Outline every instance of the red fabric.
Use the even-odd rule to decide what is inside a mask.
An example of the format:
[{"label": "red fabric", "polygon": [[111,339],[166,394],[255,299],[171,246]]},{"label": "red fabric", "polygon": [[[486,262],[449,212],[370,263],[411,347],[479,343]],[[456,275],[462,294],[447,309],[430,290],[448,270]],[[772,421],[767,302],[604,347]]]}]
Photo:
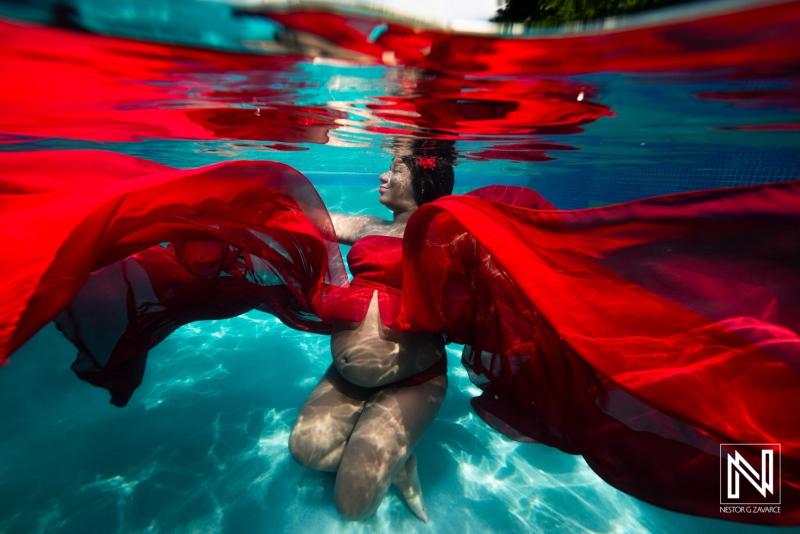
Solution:
[{"label": "red fabric", "polygon": [[401,293],[403,274],[402,256],[403,242],[401,238],[382,236],[366,236],[353,245],[348,254],[348,265],[354,277],[351,283],[349,301],[358,302],[360,308],[366,310],[376,289],[378,294],[378,305],[381,316],[385,318],[386,322],[391,322],[400,312],[402,304]]},{"label": "red fabric", "polygon": [[380,289],[399,291],[402,286],[402,248],[403,242],[402,238],[376,235],[369,235],[356,242],[351,248],[347,257],[348,265],[353,276],[352,284],[374,285]]},{"label": "red fabric", "polygon": [[[411,217],[402,242],[402,283],[381,306],[383,321],[397,329],[440,332],[465,346],[463,361],[475,383],[485,390],[472,404],[482,418],[509,437],[538,441],[582,456],[611,485],[649,502],[678,511],[727,519],[780,524],[800,524],[800,420],[794,407],[800,404],[800,181],[778,184],[682,194],[581,211],[557,211],[528,189],[496,186],[426,204]],[[175,170],[128,156],[97,151],[0,154],[0,220],[3,224],[3,301],[0,305],[0,344],[3,360],[52,318],[81,351],[73,368],[84,379],[110,389],[115,404],[124,404],[141,378],[147,350],[178,326],[195,319],[232,316],[254,307],[275,314],[292,327],[325,333],[333,320],[359,320],[369,301],[360,297],[359,282],[349,285],[325,207],[310,184],[299,172],[278,163],[237,161],[193,170]],[[719,447],[721,443],[780,443],[782,447],[782,514],[721,514],[719,508]],[[377,264],[397,263],[397,243],[372,238],[361,245],[386,254]],[[745,457],[756,466],[753,448]]]},{"label": "red fabric", "polygon": [[[286,82],[284,73],[295,68],[297,58],[216,52],[93,35],[0,20],[0,52],[3,58],[0,97],[0,134],[115,142],[165,139],[276,141],[270,147],[277,150],[302,149],[284,143],[329,143],[329,131],[338,127],[336,120],[348,117],[346,113],[326,108],[283,103],[297,100],[296,87]],[[257,109],[240,107],[242,102],[259,103]],[[253,85],[264,88],[254,92]]]},{"label": "red fabric", "polygon": [[346,50],[380,61],[442,72],[455,76],[470,73],[476,75],[508,75],[537,73],[568,74],[603,71],[654,72],[731,68],[736,72],[762,72],[780,71],[798,62],[793,46],[800,21],[800,2],[783,2],[778,13],[773,5],[764,5],[678,20],[630,29],[591,29],[576,35],[542,36],[479,35],[442,29],[416,27],[393,21],[386,21],[386,30],[375,40],[369,38],[380,21],[362,15],[333,13],[311,8],[284,10],[263,9],[263,16],[270,18],[293,30],[311,34]]},{"label": "red fabric", "polygon": [[[144,139],[243,140],[249,142],[278,141],[263,147],[279,150],[307,150],[291,143],[328,144],[348,112],[325,106],[286,104],[298,100],[298,82],[291,74],[296,67],[297,58],[214,52],[147,43],[0,21],[0,51],[4,68],[0,72],[0,142],[14,143],[13,136],[76,139],[103,142],[138,141]],[[463,77],[420,76],[418,71],[397,71],[400,95],[384,95],[372,90],[365,106],[372,113],[360,124],[366,132],[414,135],[424,129],[433,137],[483,140],[494,135],[564,134],[580,132],[583,125],[613,114],[607,106],[595,102],[597,87],[583,82],[534,78],[527,76],[486,80]],[[476,159],[505,159],[517,161],[546,161],[554,158],[549,152],[576,148],[557,143],[531,142],[493,147],[470,156]]]},{"label": "red fabric", "polygon": [[[584,456],[592,468],[613,486],[654,504],[683,512],[746,521],[793,523],[800,521],[798,474],[800,420],[791,406],[800,399],[800,319],[797,235],[800,230],[800,183],[683,194],[575,212],[526,210],[467,197],[449,197],[420,209],[406,233],[415,236],[404,258],[403,302],[426,302],[426,306],[405,307],[404,325],[424,324],[468,345],[463,362],[485,393],[473,401],[474,409],[490,424],[510,437],[529,438]],[[783,513],[780,517],[719,514],[719,454],[719,443],[781,443],[783,448]]]},{"label": "red fabric", "polygon": [[[10,254],[3,263],[6,300],[0,310],[0,358],[4,359],[49,320],[67,306],[91,272],[163,241],[220,241],[263,258],[268,265],[252,261],[220,262],[215,271],[200,263],[197,253],[188,255],[181,267],[205,280],[223,274],[257,277],[272,283],[277,278],[308,308],[312,299],[332,299],[339,290],[347,290],[347,279],[327,212],[313,187],[296,170],[274,162],[236,162],[210,166],[200,170],[175,170],[132,157],[101,151],[42,152],[0,154],[1,219],[10,230],[1,237]],[[63,186],[57,190],[54,181],[63,176]],[[138,168],[139,177],[129,177]]]}]

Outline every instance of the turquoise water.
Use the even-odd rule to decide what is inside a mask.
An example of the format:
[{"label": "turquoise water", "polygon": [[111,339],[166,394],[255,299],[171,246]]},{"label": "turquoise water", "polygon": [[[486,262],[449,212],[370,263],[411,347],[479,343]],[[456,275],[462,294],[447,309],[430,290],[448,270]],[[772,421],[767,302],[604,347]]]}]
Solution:
[{"label": "turquoise water", "polygon": [[0,492],[0,532],[162,532],[306,532],[310,527],[320,532],[435,532],[452,533],[509,532],[761,532],[775,529],[740,525],[676,514],[645,504],[616,490],[599,479],[581,459],[542,445],[515,443],[492,430],[472,413],[468,400],[477,393],[460,364],[457,347],[448,348],[450,387],[440,414],[417,449],[420,474],[431,519],[425,526],[406,509],[398,494],[391,490],[375,515],[361,522],[344,523],[333,510],[333,475],[301,468],[288,454],[287,439],[298,410],[329,363],[328,338],[292,331],[263,314],[250,313],[235,319],[197,323],[182,328],[151,352],[144,382],[126,409],[109,406],[106,393],[76,380],[68,368],[73,350],[54,328],[48,327],[16,354],[0,375],[1,418],[5,436],[0,449],[3,459]]},{"label": "turquoise water", "polygon": [[[287,439],[298,410],[330,362],[328,338],[292,331],[267,315],[251,313],[232,319],[191,324],[180,329],[151,352],[144,382],[124,410],[108,404],[107,393],[76,380],[69,368],[75,351],[52,326],[45,327],[0,370],[0,533],[169,532],[415,532],[760,532],[768,529],[685,516],[656,508],[623,494],[600,480],[581,459],[541,445],[515,443],[488,428],[471,410],[468,399],[478,393],[460,364],[460,347],[449,346],[449,392],[441,412],[417,450],[421,480],[432,521],[425,526],[409,512],[397,494],[391,490],[375,516],[351,524],[340,520],[333,507],[333,475],[301,468],[288,456]],[[733,75],[727,69],[663,73],[584,72],[570,75],[531,75],[518,78],[528,100],[542,81],[554,84],[541,98],[577,99],[580,94],[610,112],[570,129],[555,130],[544,118],[538,126],[503,123],[497,131],[463,132],[463,123],[447,127],[402,126],[419,137],[455,136],[459,158],[456,193],[493,183],[531,185],[562,209],[576,209],[680,191],[800,178],[800,139],[798,135],[798,71],[793,67]],[[303,59],[281,69],[200,71],[164,82],[181,100],[148,103],[142,107],[218,106],[233,91],[250,91],[251,99],[235,102],[235,108],[250,110],[304,106],[343,114],[322,143],[306,139],[285,142],[304,151],[274,149],[277,139],[236,138],[214,139],[139,138],[125,142],[2,131],[1,151],[92,148],[118,151],[185,168],[232,159],[272,159],[292,165],[310,177],[331,210],[386,216],[376,201],[377,175],[389,165],[391,137],[380,129],[404,124],[372,113],[382,96],[440,96],[437,86],[425,88],[419,79],[436,75],[383,66],[330,65]],[[231,32],[262,38],[272,30],[258,21],[225,18],[218,3],[196,16],[218,28],[217,42],[198,42],[187,28],[178,42],[232,47]],[[164,29],[132,16],[122,34],[163,39]],[[506,80],[500,77],[463,81],[462,95]],[[547,160],[532,160],[520,144],[547,144]],[[85,22],[108,29],[115,18],[88,10]],[[777,124],[790,125],[781,129],[750,128]],[[499,146],[500,156],[484,156]]]}]

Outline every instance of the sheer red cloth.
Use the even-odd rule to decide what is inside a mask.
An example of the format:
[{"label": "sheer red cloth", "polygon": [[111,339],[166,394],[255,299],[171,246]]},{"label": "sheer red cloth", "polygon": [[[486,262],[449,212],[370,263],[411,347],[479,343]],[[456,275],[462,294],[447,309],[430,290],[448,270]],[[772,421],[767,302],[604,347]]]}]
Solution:
[{"label": "sheer red cloth", "polygon": [[[643,500],[681,512],[744,521],[780,524],[800,524],[800,349],[800,182],[681,194],[580,211],[557,211],[529,189],[493,186],[462,196],[446,197],[420,208],[410,220],[398,256],[398,242],[372,238],[361,244],[361,275],[349,283],[326,209],[311,184],[299,172],[279,163],[239,161],[180,171],[129,156],[99,151],[0,153],[0,215],[5,231],[0,336],[3,360],[51,319],[80,349],[74,369],[83,379],[110,390],[114,404],[124,405],[141,379],[148,350],[181,324],[199,319],[233,316],[253,308],[273,313],[291,327],[326,334],[333,321],[362,319],[372,290],[383,292],[382,320],[396,329],[443,332],[450,340],[465,344],[463,363],[484,393],[472,402],[477,413],[493,427],[512,438],[537,441],[583,457],[610,484]],[[781,443],[781,514],[720,513],[720,444]],[[757,447],[744,452],[751,465],[759,465]]]}]

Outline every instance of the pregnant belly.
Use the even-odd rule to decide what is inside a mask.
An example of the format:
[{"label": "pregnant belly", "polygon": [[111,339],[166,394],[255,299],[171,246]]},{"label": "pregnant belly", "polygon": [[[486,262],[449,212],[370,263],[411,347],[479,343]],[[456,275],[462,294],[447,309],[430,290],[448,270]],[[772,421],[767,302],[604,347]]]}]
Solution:
[{"label": "pregnant belly", "polygon": [[442,336],[437,333],[424,333],[396,332],[385,326],[380,318],[377,302],[377,294],[374,294],[364,321],[357,323],[340,322],[335,324],[331,338],[331,348],[334,364],[342,375],[354,384],[366,387],[379,387],[408,378],[428,368],[444,355],[444,346]]}]

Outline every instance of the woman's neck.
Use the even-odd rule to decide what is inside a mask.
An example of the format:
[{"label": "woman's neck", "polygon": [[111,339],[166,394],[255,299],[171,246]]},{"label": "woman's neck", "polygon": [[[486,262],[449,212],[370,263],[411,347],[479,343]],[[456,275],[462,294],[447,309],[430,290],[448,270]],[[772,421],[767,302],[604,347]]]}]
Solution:
[{"label": "woman's neck", "polygon": [[400,212],[395,212],[393,215],[393,223],[397,224],[401,224],[405,225],[413,212],[416,211],[417,207],[411,209]]}]

